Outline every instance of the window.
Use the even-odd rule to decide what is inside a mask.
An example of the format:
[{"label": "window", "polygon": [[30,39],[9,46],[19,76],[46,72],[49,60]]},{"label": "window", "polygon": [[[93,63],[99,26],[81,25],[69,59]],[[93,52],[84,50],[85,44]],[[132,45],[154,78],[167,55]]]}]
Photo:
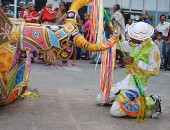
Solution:
[{"label": "window", "polygon": [[11,0],[1,0],[1,2],[9,2],[9,3],[14,5],[14,0],[13,1]]},{"label": "window", "polygon": [[19,3],[22,1],[23,1],[27,4],[29,2],[34,2],[34,0],[21,0],[17,0],[17,6],[19,6]]},{"label": "window", "polygon": [[35,0],[0,0],[0,3],[5,2],[9,2],[10,3],[10,7],[9,7],[12,12],[13,10],[14,16],[14,17],[18,17],[19,12],[18,14],[19,10],[20,11],[19,3],[22,1],[25,1],[26,3],[31,2],[35,2]]}]

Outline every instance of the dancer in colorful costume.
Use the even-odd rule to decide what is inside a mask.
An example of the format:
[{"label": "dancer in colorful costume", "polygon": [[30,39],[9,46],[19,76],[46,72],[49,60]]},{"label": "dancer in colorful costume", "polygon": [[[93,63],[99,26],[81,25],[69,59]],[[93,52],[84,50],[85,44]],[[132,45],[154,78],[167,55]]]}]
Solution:
[{"label": "dancer in colorful costume", "polygon": [[27,15],[27,11],[25,2],[23,1],[22,0],[19,4],[21,9],[21,11],[19,11],[19,16],[20,18],[24,18],[25,15]]},{"label": "dancer in colorful costume", "polygon": [[[115,86],[111,87],[109,92],[107,93],[106,89],[102,90],[102,91],[97,97],[97,103],[100,104],[112,104],[110,111],[111,115],[118,117],[126,116],[127,115],[133,117],[137,117],[141,114],[140,109],[145,107],[141,105],[146,105],[147,109],[152,111],[151,116],[151,117],[155,118],[159,118],[162,114],[161,109],[161,99],[159,96],[155,95],[145,98],[146,104],[141,104],[140,95],[142,90],[138,89],[137,85],[133,76],[135,75],[138,80],[139,80],[138,84],[140,84],[144,91],[146,91],[148,83],[149,78],[150,76],[154,76],[158,74],[160,66],[160,53],[158,48],[155,44],[150,37],[151,37],[154,32],[154,30],[152,26],[146,23],[142,22],[138,22],[131,25],[128,30],[129,35],[132,39],[128,42],[124,42],[121,46],[121,48],[125,48],[127,51],[128,49],[131,54],[132,55],[122,58],[125,63],[127,67],[126,72],[126,76],[122,81],[118,82]],[[133,72],[133,74],[131,70],[135,71]]]}]

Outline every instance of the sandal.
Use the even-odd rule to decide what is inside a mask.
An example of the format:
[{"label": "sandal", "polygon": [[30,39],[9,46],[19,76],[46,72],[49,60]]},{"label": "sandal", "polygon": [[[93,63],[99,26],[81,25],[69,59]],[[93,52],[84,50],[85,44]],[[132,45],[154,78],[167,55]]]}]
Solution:
[{"label": "sandal", "polygon": [[61,67],[67,66],[67,64],[66,63],[62,63],[58,65]]},{"label": "sandal", "polygon": [[72,63],[72,66],[77,66],[77,64],[76,63]]},{"label": "sandal", "polygon": [[84,58],[84,60],[90,60],[90,58]]},{"label": "sandal", "polygon": [[35,63],[40,64],[45,64],[45,62],[43,61],[38,61]]},{"label": "sandal", "polygon": [[46,63],[43,65],[48,66],[52,65],[50,64],[52,63]]}]

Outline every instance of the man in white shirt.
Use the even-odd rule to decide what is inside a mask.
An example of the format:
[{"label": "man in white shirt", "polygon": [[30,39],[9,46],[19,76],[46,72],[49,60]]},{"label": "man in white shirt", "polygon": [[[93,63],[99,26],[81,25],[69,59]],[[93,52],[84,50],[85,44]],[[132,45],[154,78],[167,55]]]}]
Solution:
[{"label": "man in white shirt", "polygon": [[[123,16],[120,11],[120,5],[119,4],[115,4],[113,7],[114,15],[113,13],[112,19],[114,22],[114,26],[120,28],[120,32],[124,37],[125,35],[125,20]],[[119,63],[121,64],[120,67],[125,67],[123,60],[122,62],[123,55],[119,48],[117,48],[116,52],[120,57]]]},{"label": "man in white shirt", "polygon": [[125,36],[125,20],[123,16],[120,11],[120,6],[121,5],[117,4],[113,6],[113,9],[114,13],[112,17],[112,20],[114,20],[114,24],[115,26],[120,28],[121,34]]},{"label": "man in white shirt", "polygon": [[[168,22],[166,22],[166,14],[165,16],[164,14],[160,16],[160,23],[156,26],[155,30],[157,31],[155,32],[161,32],[163,36],[163,40],[166,41],[167,41],[168,35],[169,30],[170,32],[170,23]],[[162,51],[164,62],[165,60],[164,65],[164,69],[166,70],[167,69],[167,65],[166,61],[168,61],[167,58],[168,58],[167,55],[167,50],[166,52],[167,48],[167,44],[164,42],[162,47]]]}]

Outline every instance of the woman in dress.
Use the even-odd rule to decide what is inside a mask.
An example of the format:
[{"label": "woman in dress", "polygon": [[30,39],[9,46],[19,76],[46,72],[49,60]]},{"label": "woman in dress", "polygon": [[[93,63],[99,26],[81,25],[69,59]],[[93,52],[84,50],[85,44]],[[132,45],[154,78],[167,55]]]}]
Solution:
[{"label": "woman in dress", "polygon": [[[67,2],[62,2],[60,5],[60,7],[56,14],[54,18],[55,18],[56,22],[55,24],[58,25],[63,25],[67,16],[67,14],[66,14],[68,10],[68,6]],[[66,66],[67,66],[67,64],[68,60],[63,60],[61,64],[59,66],[63,67]]]}]

